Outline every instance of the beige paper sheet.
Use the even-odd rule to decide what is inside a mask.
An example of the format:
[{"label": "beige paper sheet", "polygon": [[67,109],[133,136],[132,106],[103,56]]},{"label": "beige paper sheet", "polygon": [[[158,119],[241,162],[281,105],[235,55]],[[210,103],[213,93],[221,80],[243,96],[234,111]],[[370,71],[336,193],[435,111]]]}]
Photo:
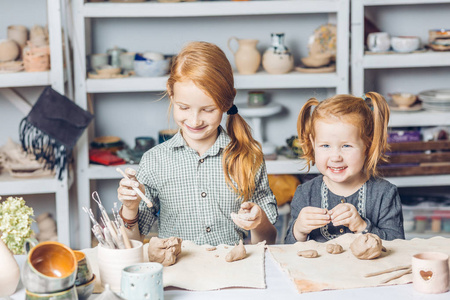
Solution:
[{"label": "beige paper sheet", "polygon": [[[379,258],[371,260],[359,260],[352,253],[348,246],[359,235],[351,234],[346,234],[338,238],[322,244],[314,241],[301,242],[291,245],[268,246],[269,251],[274,259],[289,276],[295,285],[299,293],[311,292],[324,290],[347,289],[388,285],[404,284],[412,282],[412,275],[410,274],[381,285],[382,281],[402,272],[402,271],[393,272],[373,277],[365,278],[365,274],[383,270],[397,266],[411,265],[412,255],[422,252],[442,252],[450,255],[450,239],[441,237],[434,237],[430,239],[419,239],[405,240],[383,241],[383,245],[387,250]],[[326,250],[326,245],[337,243],[344,247],[344,252],[340,254],[329,254]],[[306,258],[297,256],[298,251],[316,249],[320,257],[314,258]]]},{"label": "beige paper sheet", "polygon": [[[245,245],[247,253],[247,257],[242,260],[229,263],[225,261],[225,256],[233,247],[231,246],[219,245],[215,251],[206,251],[207,245],[199,246],[189,241],[183,241],[182,246],[182,252],[178,257],[177,264],[163,268],[163,279],[164,287],[170,286],[197,291],[214,290],[233,287],[264,288],[266,287],[265,281],[264,256],[265,245]],[[81,250],[86,254],[96,276],[96,285],[94,289],[94,293],[98,293],[104,291],[100,284],[100,278],[97,260],[97,249],[95,248]],[[148,261],[148,244],[144,244],[144,261]]]}]

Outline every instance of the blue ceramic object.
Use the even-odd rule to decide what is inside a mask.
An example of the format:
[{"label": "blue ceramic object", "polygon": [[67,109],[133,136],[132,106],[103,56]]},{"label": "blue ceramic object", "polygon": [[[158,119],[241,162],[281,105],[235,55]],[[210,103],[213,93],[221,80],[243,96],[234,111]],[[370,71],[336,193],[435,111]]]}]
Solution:
[{"label": "blue ceramic object", "polygon": [[164,300],[163,289],[163,267],[161,263],[149,262],[147,263],[140,263],[126,267],[122,270],[121,285],[121,291],[120,296],[129,300]]},{"label": "blue ceramic object", "polygon": [[134,62],[134,69],[137,76],[144,77],[155,77],[162,76],[167,74],[170,66],[171,58],[166,58],[163,60],[154,60],[146,58],[140,54],[136,54]]}]

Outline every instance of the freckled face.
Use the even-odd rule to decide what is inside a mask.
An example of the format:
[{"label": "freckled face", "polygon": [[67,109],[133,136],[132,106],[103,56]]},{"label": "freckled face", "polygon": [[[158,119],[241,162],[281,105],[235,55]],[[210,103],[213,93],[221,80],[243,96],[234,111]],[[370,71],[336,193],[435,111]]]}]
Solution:
[{"label": "freckled face", "polygon": [[364,180],[363,169],[365,158],[365,147],[363,142],[359,135],[359,131],[357,127],[349,123],[339,121],[327,122],[319,120],[315,124],[315,139],[312,140],[315,156],[315,163],[320,172],[330,181],[335,184],[343,186],[356,185]]},{"label": "freckled face", "polygon": [[175,82],[173,90],[173,96],[172,100],[174,109],[173,112],[174,119],[177,124],[182,130],[182,134],[188,145],[198,151],[198,147],[203,148],[213,146],[218,134],[217,130],[220,125],[222,119],[223,113],[216,105],[213,99],[207,95],[190,80],[187,81]]}]

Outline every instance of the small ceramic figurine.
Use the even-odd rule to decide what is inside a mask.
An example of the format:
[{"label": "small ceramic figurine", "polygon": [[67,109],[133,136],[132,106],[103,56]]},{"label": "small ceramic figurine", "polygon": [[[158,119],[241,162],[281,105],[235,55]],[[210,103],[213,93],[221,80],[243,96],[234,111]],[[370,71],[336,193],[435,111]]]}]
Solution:
[{"label": "small ceramic figurine", "polygon": [[262,63],[263,66],[266,71],[271,74],[282,74],[290,72],[293,68],[294,64],[294,60],[292,55],[288,48],[284,44],[284,33],[272,33],[271,36],[272,40],[272,44],[265,52],[263,56]]}]

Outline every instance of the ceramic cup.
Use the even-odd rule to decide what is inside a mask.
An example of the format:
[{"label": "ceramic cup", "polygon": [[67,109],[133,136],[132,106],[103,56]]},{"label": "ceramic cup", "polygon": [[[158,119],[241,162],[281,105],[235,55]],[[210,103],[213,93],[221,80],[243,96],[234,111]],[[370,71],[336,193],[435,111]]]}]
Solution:
[{"label": "ceramic cup", "polygon": [[167,130],[163,130],[159,131],[159,134],[158,141],[160,144],[168,140],[174,136],[178,131],[179,130],[165,129]]},{"label": "ceramic cup", "polygon": [[88,56],[89,58],[89,68],[95,70],[101,67],[101,66],[108,65],[109,63],[109,55],[105,53],[101,53],[97,54],[92,54]]},{"label": "ceramic cup", "polygon": [[416,36],[397,36],[391,38],[391,44],[394,51],[401,52],[411,52],[416,50],[420,48],[420,38]]},{"label": "ceramic cup", "polygon": [[52,293],[66,290],[74,286],[77,270],[77,259],[72,249],[65,245],[54,241],[48,241],[37,244],[30,240],[25,241],[25,249],[28,254],[27,260],[22,268],[21,277],[23,284],[27,291],[34,293]]},{"label": "ceramic cup", "polygon": [[93,274],[92,269],[88,260],[86,256],[82,251],[74,250],[75,255],[77,259],[77,273],[75,283],[76,286],[84,284],[88,282],[93,278]]},{"label": "ceramic cup", "polygon": [[413,285],[415,290],[422,293],[432,294],[443,293],[449,290],[449,256],[446,254],[438,252],[425,252],[417,254],[412,257],[412,263]]},{"label": "ceramic cup", "polygon": [[136,137],[135,140],[135,151],[145,152],[146,151],[152,148],[155,144],[155,140],[151,137],[141,136],[143,137]]},{"label": "ceramic cup", "polygon": [[143,243],[136,240],[131,240],[132,248],[128,249],[112,249],[103,247],[100,243],[98,247],[98,262],[101,284],[103,287],[107,284],[109,284],[112,291],[120,294],[121,280],[121,275],[122,269],[128,266],[143,262]]},{"label": "ceramic cup", "polygon": [[250,91],[248,94],[248,106],[254,107],[258,107],[263,106],[266,104],[267,104],[267,99],[264,91]]},{"label": "ceramic cup", "polygon": [[132,265],[124,268],[122,272],[121,289],[121,293],[120,295],[126,299],[133,300],[146,300],[148,299],[163,300],[163,265],[159,263],[151,262]]},{"label": "ceramic cup", "polygon": [[367,45],[370,51],[376,52],[380,52],[387,51],[390,49],[391,43],[389,34],[386,32],[373,32],[375,33],[370,33],[367,38]]},{"label": "ceramic cup", "polygon": [[119,57],[120,57],[120,66],[122,69],[129,70],[133,70],[134,68],[134,66],[135,52],[123,52],[125,53],[121,53]]}]

